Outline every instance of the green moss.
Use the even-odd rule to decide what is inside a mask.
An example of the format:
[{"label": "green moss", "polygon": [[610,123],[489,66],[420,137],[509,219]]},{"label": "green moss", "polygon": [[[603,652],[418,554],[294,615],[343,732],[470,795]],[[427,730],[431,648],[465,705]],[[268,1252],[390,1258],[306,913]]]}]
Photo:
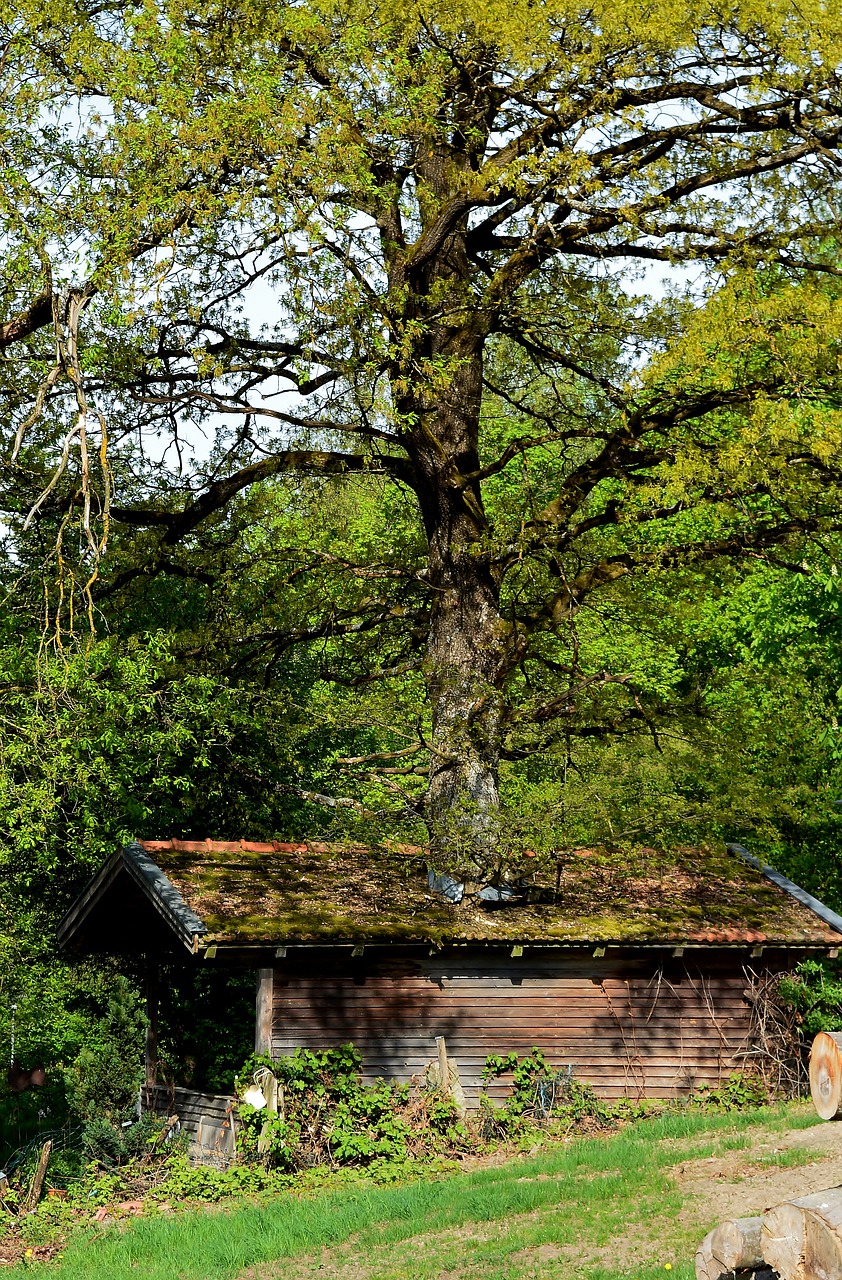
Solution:
[{"label": "green moss", "polygon": [[[814,914],[737,858],[720,849],[666,850],[643,848],[580,850],[559,854],[557,890],[555,867],[533,877],[529,902],[457,907],[427,892],[425,859],[378,849],[314,844],[299,852],[162,852],[159,860],[165,873],[209,929],[208,942],[228,943],[341,942],[522,942],[667,943],[737,941],[744,932],[764,934],[767,942],[828,942],[827,930]],[[718,931],[735,937],[705,937]]]}]

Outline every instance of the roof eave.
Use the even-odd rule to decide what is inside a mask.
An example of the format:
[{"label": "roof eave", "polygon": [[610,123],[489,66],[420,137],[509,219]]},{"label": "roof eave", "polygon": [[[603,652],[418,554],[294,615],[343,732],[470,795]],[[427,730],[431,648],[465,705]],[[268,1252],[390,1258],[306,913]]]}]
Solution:
[{"label": "roof eave", "polygon": [[64,948],[100,901],[121,871],[126,871],[139,887],[154,909],[188,951],[195,952],[199,938],[209,932],[204,923],[186,903],[177,889],[139,843],[134,840],[110,858],[90,882],[58,926],[57,936],[59,947]]},{"label": "roof eave", "polygon": [[722,951],[771,950],[806,950],[824,952],[835,949],[835,941],[815,938],[778,938],[717,940],[679,937],[634,939],[602,938],[541,939],[528,936],[517,938],[435,938],[331,937],[302,939],[292,938],[275,938],[240,940],[229,938],[215,938],[212,934],[204,938],[202,945],[213,950],[213,954],[229,952],[306,951],[317,949],[393,949],[397,947],[446,949],[469,947],[506,950],[516,946],[533,949],[568,949],[591,950],[601,948],[616,950],[718,950]]}]

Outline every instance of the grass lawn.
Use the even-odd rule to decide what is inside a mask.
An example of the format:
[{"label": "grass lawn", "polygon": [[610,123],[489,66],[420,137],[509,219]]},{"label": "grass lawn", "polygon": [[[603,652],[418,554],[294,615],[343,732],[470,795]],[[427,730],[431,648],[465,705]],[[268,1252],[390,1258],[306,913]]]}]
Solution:
[{"label": "grass lawn", "polygon": [[[540,1153],[441,1178],[385,1187],[360,1184],[302,1196],[287,1194],[225,1208],[138,1219],[73,1242],[56,1262],[38,1267],[49,1280],[235,1280],[305,1280],[308,1276],[357,1280],[548,1280],[692,1280],[694,1246],[710,1225],[711,1206],[681,1184],[676,1169],[728,1156],[750,1159],[766,1179],[772,1169],[789,1168],[822,1155],[799,1145],[788,1150],[774,1146],[787,1132],[817,1123],[814,1113],[801,1105],[721,1116],[676,1111],[608,1137],[576,1140]],[[31,1264],[3,1270],[8,1277],[34,1273]]]}]

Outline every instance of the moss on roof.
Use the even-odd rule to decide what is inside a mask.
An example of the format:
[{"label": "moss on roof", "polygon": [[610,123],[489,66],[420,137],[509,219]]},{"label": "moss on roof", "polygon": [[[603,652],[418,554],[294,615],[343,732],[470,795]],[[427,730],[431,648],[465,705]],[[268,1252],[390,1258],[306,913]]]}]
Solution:
[{"label": "moss on roof", "polygon": [[[484,942],[835,945],[841,937],[812,911],[723,848],[680,849],[580,849],[559,854],[556,868],[528,875],[520,899],[504,904],[454,906],[427,889],[426,861],[421,851],[344,845],[225,842],[145,841],[141,842],[209,930],[203,944],[281,944],[299,942]],[[536,865],[523,858],[524,871]]]}]

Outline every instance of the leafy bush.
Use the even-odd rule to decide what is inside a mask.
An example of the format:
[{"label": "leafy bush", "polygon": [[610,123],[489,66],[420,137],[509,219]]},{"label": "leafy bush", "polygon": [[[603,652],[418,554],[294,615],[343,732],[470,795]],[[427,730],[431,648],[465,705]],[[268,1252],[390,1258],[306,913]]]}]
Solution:
[{"label": "leafy bush", "polygon": [[712,1087],[702,1086],[695,1091],[690,1100],[691,1105],[699,1106],[719,1112],[726,1112],[757,1108],[769,1103],[769,1090],[764,1081],[756,1076],[741,1072],[732,1072],[724,1084]]},{"label": "leafy bush", "polygon": [[797,965],[794,973],[781,979],[779,986],[780,994],[797,1012],[804,1035],[812,1037],[820,1031],[842,1032],[842,978],[840,974],[839,965],[827,960],[808,960]]},{"label": "leafy bush", "polygon": [[[571,1068],[555,1072],[539,1047],[533,1047],[528,1055],[520,1059],[516,1053],[488,1056],[482,1072],[483,1088],[480,1097],[481,1131],[486,1138],[498,1137],[523,1131],[532,1126],[546,1127],[551,1124],[570,1126],[606,1127],[619,1118],[639,1118],[651,1109],[650,1105],[625,1102],[612,1105],[600,1102],[591,1086],[574,1079]],[[504,1106],[495,1108],[491,1103],[487,1091],[489,1081],[511,1074],[512,1091]]]},{"label": "leafy bush", "polygon": [[64,1073],[69,1107],[82,1121],[87,1123],[104,1116],[117,1125],[133,1107],[142,1076],[142,1049],[146,1020],[140,999],[124,977],[117,975],[104,1018],[100,1021],[95,1037],[81,1049],[75,1061]]},{"label": "leafy bush", "polygon": [[263,1159],[269,1166],[289,1170],[313,1167],[321,1164],[371,1166],[378,1164],[398,1164],[460,1147],[466,1136],[454,1103],[435,1089],[380,1080],[367,1087],[360,1080],[361,1056],[351,1044],[317,1053],[300,1048],[292,1056],[276,1060],[258,1055],[251,1057],[237,1077],[237,1090],[242,1095],[261,1068],[270,1071],[278,1083],[279,1103],[277,1113],[240,1103],[240,1148],[246,1159]]},{"label": "leafy bush", "polygon": [[128,1123],[117,1123],[102,1116],[96,1117],[88,1122],[82,1133],[82,1151],[87,1160],[106,1168],[117,1165],[124,1165],[144,1155],[161,1132],[163,1121],[147,1113]]},{"label": "leafy bush", "polygon": [[237,1163],[226,1169],[221,1169],[208,1166],[191,1166],[184,1154],[176,1154],[168,1157],[166,1177],[153,1194],[156,1200],[200,1200],[211,1204],[230,1196],[256,1193],[285,1186],[286,1177],[259,1165]]}]

